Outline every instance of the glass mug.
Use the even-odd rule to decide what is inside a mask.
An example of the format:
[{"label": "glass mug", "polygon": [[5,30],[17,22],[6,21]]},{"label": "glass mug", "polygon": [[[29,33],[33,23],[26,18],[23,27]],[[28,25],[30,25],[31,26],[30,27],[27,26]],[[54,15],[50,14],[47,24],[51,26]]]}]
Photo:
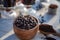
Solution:
[{"label": "glass mug", "polygon": [[57,11],[58,5],[54,4],[50,4],[48,11],[49,14],[51,14],[55,15]]},{"label": "glass mug", "polygon": [[35,0],[20,0],[22,4],[23,3],[24,4],[26,8],[31,8],[34,3],[35,5]]}]

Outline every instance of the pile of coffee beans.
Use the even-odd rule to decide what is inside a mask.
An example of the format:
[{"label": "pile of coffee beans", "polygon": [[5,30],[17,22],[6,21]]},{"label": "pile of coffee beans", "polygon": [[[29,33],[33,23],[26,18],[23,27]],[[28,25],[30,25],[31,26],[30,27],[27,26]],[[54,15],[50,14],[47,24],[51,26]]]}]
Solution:
[{"label": "pile of coffee beans", "polygon": [[38,22],[36,18],[29,15],[25,15],[27,16],[20,16],[15,20],[14,25],[15,25],[20,28],[23,29],[29,30],[30,29],[34,28],[37,24]]}]

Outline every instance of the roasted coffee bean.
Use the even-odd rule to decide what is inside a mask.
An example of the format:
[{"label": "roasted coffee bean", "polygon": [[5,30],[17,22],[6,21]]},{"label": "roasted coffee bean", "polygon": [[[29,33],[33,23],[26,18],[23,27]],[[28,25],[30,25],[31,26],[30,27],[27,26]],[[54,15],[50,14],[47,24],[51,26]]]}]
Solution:
[{"label": "roasted coffee bean", "polygon": [[27,24],[23,24],[23,26],[27,26]]},{"label": "roasted coffee bean", "polygon": [[22,25],[17,24],[16,26],[20,27]]}]

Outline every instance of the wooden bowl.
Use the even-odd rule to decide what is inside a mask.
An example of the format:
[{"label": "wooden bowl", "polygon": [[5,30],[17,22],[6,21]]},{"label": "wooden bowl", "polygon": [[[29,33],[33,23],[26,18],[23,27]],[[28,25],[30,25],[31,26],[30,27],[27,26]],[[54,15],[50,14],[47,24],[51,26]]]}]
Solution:
[{"label": "wooden bowl", "polygon": [[[33,38],[36,34],[38,30],[38,26],[39,27],[37,22],[37,25],[33,28],[28,30],[22,29],[18,27],[15,25],[13,25],[14,31],[18,38],[22,40],[29,40]],[[36,21],[38,22],[37,19]]]},{"label": "wooden bowl", "polygon": [[33,38],[36,34],[38,30],[38,25],[32,29],[28,30],[24,30],[19,28],[14,25],[14,31],[18,38],[22,40],[29,40]]}]

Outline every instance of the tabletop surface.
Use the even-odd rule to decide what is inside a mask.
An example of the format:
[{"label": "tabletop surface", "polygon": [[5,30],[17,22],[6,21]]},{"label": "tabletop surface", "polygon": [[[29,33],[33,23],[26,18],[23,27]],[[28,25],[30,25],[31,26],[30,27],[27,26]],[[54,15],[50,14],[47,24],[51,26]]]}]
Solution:
[{"label": "tabletop surface", "polygon": [[[5,19],[1,18],[0,21],[0,40],[19,40],[14,33],[13,28],[13,23],[14,19]],[[47,21],[44,23],[48,24],[53,25],[53,27],[56,31],[60,33],[60,17],[59,19],[60,15],[60,2],[59,2],[55,0],[51,0],[49,4],[51,3],[57,4],[58,5],[57,14],[55,15],[50,15],[44,14],[44,19]],[[37,35],[31,40],[44,40],[44,36],[45,37],[43,34],[39,33],[35,34]],[[55,37],[57,36],[49,35],[52,37],[56,38],[56,40],[60,40],[60,37]],[[42,11],[44,10],[39,10]],[[54,3],[54,2],[55,2],[56,3]]]}]

